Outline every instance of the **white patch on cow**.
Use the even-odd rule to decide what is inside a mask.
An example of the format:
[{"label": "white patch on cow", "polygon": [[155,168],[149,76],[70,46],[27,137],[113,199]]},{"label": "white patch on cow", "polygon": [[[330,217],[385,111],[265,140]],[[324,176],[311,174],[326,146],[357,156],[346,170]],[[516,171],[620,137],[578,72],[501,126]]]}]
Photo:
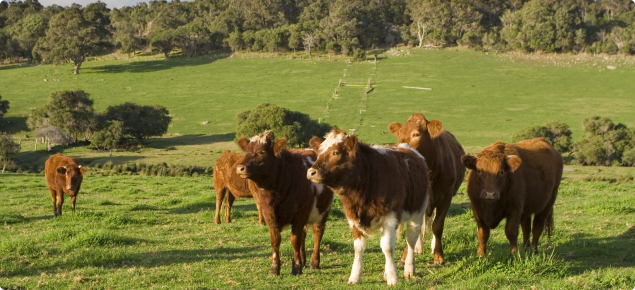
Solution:
[{"label": "white patch on cow", "polygon": [[316,196],[320,196],[324,190],[324,186],[325,185],[312,182],[312,185],[315,191]]},{"label": "white patch on cow", "polygon": [[341,133],[337,134],[333,132],[329,132],[325,137],[325,140],[321,143],[320,148],[320,154],[324,153],[329,148],[332,146],[343,142],[343,138],[345,137],[345,133]]},{"label": "white patch on cow", "polygon": [[[320,223],[323,219],[326,212],[327,211],[322,212],[321,213],[317,207],[317,202],[318,196],[316,196],[312,208],[308,221],[308,223]],[[330,208],[332,205],[332,201],[331,199],[331,204],[326,208]]]},{"label": "white patch on cow", "polygon": [[271,131],[266,131],[258,135],[254,136],[250,138],[250,142],[254,142],[264,144],[268,143],[267,142],[267,136],[271,134]]},{"label": "white patch on cow", "polygon": [[376,150],[379,153],[383,155],[387,155],[390,149],[386,148],[381,145],[373,145],[372,148]]},{"label": "white patch on cow", "polygon": [[381,247],[386,259],[384,275],[388,286],[394,285],[398,283],[397,271],[394,260],[394,253],[396,232],[396,228],[399,223],[395,214],[396,213],[392,212],[385,216],[384,222],[382,226],[382,230],[380,243]]},{"label": "white patch on cow", "polygon": [[308,168],[312,167],[315,161],[309,156],[305,156],[304,163],[307,168]]},{"label": "white patch on cow", "polygon": [[399,143],[397,147],[400,148],[404,148],[409,149],[415,153],[415,154],[423,160],[425,161],[425,158],[416,150],[409,145],[410,144],[404,143]]},{"label": "white patch on cow", "polygon": [[348,281],[349,284],[356,284],[361,282],[361,278],[363,271],[363,254],[365,250],[366,246],[366,238],[363,236],[358,239],[354,239],[354,246],[355,254],[354,261],[352,269],[351,274]]}]

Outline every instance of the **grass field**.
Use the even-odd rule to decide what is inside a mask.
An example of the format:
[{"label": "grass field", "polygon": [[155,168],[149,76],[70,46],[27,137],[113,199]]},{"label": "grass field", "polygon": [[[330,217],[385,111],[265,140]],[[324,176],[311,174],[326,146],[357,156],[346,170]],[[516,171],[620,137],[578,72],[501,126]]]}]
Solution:
[{"label": "grass field", "polygon": [[[64,216],[53,220],[51,203],[42,175],[7,174],[2,177],[0,187],[4,200],[0,208],[0,220],[2,235],[0,242],[0,287],[7,289],[30,289],[38,287],[46,289],[193,289],[234,288],[363,289],[386,288],[382,276],[384,261],[377,236],[370,238],[365,256],[363,284],[350,287],[346,285],[353,258],[353,241],[338,198],[330,216],[322,246],[322,270],[305,270],[303,276],[290,276],[292,250],[285,230],[281,249],[282,269],[280,277],[268,277],[270,250],[267,226],[257,226],[257,212],[252,200],[238,200],[233,207],[231,224],[213,224],[214,194],[209,177],[190,178],[128,177],[87,177],[78,200],[78,210],[72,213],[68,204],[64,205]],[[601,182],[577,182],[566,173],[555,208],[556,234],[549,240],[542,238],[539,255],[523,249],[517,257],[508,253],[509,248],[502,225],[492,232],[487,259],[475,258],[477,243],[475,224],[467,197],[462,194],[457,195],[450,210],[444,234],[446,265],[433,267],[431,253],[417,256],[417,275],[415,280],[402,280],[398,289],[531,289],[624,289],[635,287],[635,253],[632,249],[635,239],[634,183],[617,185]],[[397,241],[398,257],[405,242],[403,238]]]},{"label": "grass field", "polygon": [[[424,112],[428,118],[441,120],[469,152],[476,152],[496,140],[510,141],[512,134],[523,128],[556,120],[571,125],[575,140],[581,136],[581,120],[596,114],[635,127],[635,67],[632,62],[617,60],[617,70],[604,69],[614,60],[597,58],[578,61],[571,57],[553,60],[546,57],[483,54],[464,51],[417,51],[405,57],[379,57],[379,63],[289,59],[289,55],[243,54],[217,54],[194,59],[142,57],[127,61],[109,56],[85,62],[80,75],[72,75],[72,66],[0,66],[0,95],[12,105],[0,127],[22,142],[23,151],[15,157],[20,166],[38,171],[50,154],[58,152],[78,157],[83,165],[135,162],[211,166],[224,149],[238,150],[234,142],[235,114],[265,101],[300,111],[347,130],[353,129],[363,142],[392,144],[396,139],[388,133],[387,126],[392,121],[404,122],[412,112]],[[298,288],[303,289],[386,288],[382,276],[384,261],[377,236],[370,239],[366,250],[363,285],[346,286],[353,259],[353,241],[337,197],[322,245],[322,270],[308,270],[300,277],[290,276],[291,247],[285,230],[281,251],[283,264],[281,277],[269,277],[270,238],[266,227],[256,226],[257,212],[252,200],[237,200],[232,212],[233,224],[213,224],[215,193],[209,176],[181,178],[172,177],[100,176],[88,172],[78,199],[78,210],[73,214],[67,201],[62,218],[52,218],[52,204],[42,174],[5,174],[0,177],[0,192],[5,200],[0,206],[0,286],[4,289],[131,289]],[[454,198],[444,234],[446,265],[433,267],[431,253],[417,257],[417,279],[404,281],[395,289],[634,289],[635,283],[635,193],[633,168],[567,166],[555,210],[556,233],[549,241],[544,236],[538,256],[522,250],[519,256],[510,255],[502,225],[492,232],[487,259],[476,259],[476,228],[467,196],[460,194]],[[90,93],[97,111],[126,101],[165,105],[175,117],[167,135],[147,140],[144,145],[131,151],[100,152],[83,147],[65,148],[58,145],[50,152],[35,147],[25,123],[29,108],[44,105],[51,91],[80,88]],[[429,88],[433,90],[406,89],[402,86]],[[400,239],[397,248],[402,250],[405,240]],[[370,78],[372,90],[365,88]]]}]

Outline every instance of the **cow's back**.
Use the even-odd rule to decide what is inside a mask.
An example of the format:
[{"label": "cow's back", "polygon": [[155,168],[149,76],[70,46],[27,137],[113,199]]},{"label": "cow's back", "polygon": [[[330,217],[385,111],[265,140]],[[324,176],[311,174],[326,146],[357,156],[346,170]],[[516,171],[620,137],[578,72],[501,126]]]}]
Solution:
[{"label": "cow's back", "polygon": [[563,160],[560,154],[543,138],[537,138],[521,141],[515,144],[507,144],[505,147],[505,154],[510,155],[518,155],[521,159],[521,164],[519,168],[523,181],[525,189],[525,210],[532,212],[541,211],[548,203],[554,199],[561,180],[563,168]]}]

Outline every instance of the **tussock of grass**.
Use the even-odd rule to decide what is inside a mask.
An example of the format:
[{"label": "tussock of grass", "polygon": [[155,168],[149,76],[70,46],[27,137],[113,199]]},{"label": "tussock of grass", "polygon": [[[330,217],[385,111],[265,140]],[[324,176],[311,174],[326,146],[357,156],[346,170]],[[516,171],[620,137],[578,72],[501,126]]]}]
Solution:
[{"label": "tussock of grass", "polygon": [[108,230],[90,230],[79,233],[69,240],[68,246],[72,248],[77,247],[81,248],[97,246],[113,246],[128,245],[133,244],[137,241],[135,239],[118,235]]}]

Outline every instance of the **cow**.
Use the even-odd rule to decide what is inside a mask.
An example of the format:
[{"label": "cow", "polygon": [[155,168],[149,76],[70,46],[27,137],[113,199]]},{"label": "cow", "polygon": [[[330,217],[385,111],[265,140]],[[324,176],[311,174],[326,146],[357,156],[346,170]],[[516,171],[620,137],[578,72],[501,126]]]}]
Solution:
[{"label": "cow", "polygon": [[266,131],[248,140],[243,135],[238,141],[240,148],[246,153],[245,157],[237,166],[237,172],[240,177],[250,179],[258,188],[257,192],[261,211],[269,228],[272,250],[270,274],[280,275],[280,258],[279,249],[281,241],[281,232],[285,226],[291,226],[290,240],[294,251],[291,275],[302,274],[302,270],[306,262],[305,243],[306,232],[305,227],[309,224],[313,224],[314,248],[311,258],[310,269],[316,269],[320,268],[320,243],[325,230],[326,223],[333,201],[333,193],[329,188],[310,182],[306,177],[306,172],[316,159],[316,153],[311,150],[292,151],[286,149],[287,140],[283,137],[276,141],[271,131]]},{"label": "cow", "polygon": [[536,253],[539,239],[545,227],[550,237],[553,227],[553,209],[562,175],[563,167],[563,157],[543,138],[537,138],[512,144],[498,141],[485,148],[479,153],[475,155],[465,155],[461,158],[463,163],[470,171],[467,180],[467,190],[478,229],[478,238],[479,244],[477,256],[484,257],[486,253],[486,246],[491,229],[497,227],[501,220],[506,218],[505,234],[510,243],[510,250],[512,254],[517,252],[518,229],[520,224],[523,234],[523,246],[529,247],[530,230],[533,235],[531,245]]},{"label": "cow", "polygon": [[[457,192],[464,178],[466,169],[461,162],[461,158],[465,153],[462,147],[452,134],[442,128],[442,123],[437,120],[427,120],[423,114],[412,114],[404,125],[394,122],[389,125],[389,131],[398,138],[398,143],[408,144],[424,156],[430,171],[431,194],[430,201],[426,214],[424,227],[415,249],[415,253],[422,253],[422,246],[427,226],[431,220],[432,214],[436,211],[432,225],[433,238],[431,242],[431,247],[435,265],[442,264],[444,260],[444,255],[442,243],[442,237],[445,219],[453,197]],[[401,261],[405,258],[405,251]]]},{"label": "cow", "polygon": [[355,256],[348,284],[360,284],[363,268],[363,253],[366,247],[366,237],[381,229],[381,247],[386,259],[384,275],[388,285],[398,284],[397,270],[393,257],[397,225],[407,222],[407,236],[408,250],[404,268],[404,278],[410,278],[415,276],[414,247],[419,236],[423,219],[428,203],[428,169],[423,156],[405,144],[392,148],[374,148],[359,141],[355,135],[348,135],[343,131],[335,128],[325,136],[323,143],[317,136],[310,140],[310,145],[318,154],[317,160],[307,172],[307,177],[313,182],[326,185],[339,195],[354,239]]},{"label": "cow", "polygon": [[216,224],[220,224],[220,212],[223,202],[227,195],[227,201],[225,211],[225,223],[231,223],[230,213],[233,203],[236,198],[245,198],[254,197],[258,212],[258,221],[260,225],[264,225],[264,219],[260,211],[259,207],[258,194],[253,195],[249,186],[250,180],[239,177],[236,171],[236,167],[239,161],[243,159],[246,154],[240,154],[227,150],[218,158],[214,167],[213,180],[213,184],[216,191],[216,210],[214,220]]},{"label": "cow", "polygon": [[76,197],[80,190],[83,177],[87,169],[81,166],[75,158],[62,155],[63,154],[57,154],[49,157],[45,163],[45,177],[51,196],[54,207],[54,216],[57,217],[62,215],[62,207],[64,200],[64,194],[71,196],[71,208],[73,212],[75,211]]}]

